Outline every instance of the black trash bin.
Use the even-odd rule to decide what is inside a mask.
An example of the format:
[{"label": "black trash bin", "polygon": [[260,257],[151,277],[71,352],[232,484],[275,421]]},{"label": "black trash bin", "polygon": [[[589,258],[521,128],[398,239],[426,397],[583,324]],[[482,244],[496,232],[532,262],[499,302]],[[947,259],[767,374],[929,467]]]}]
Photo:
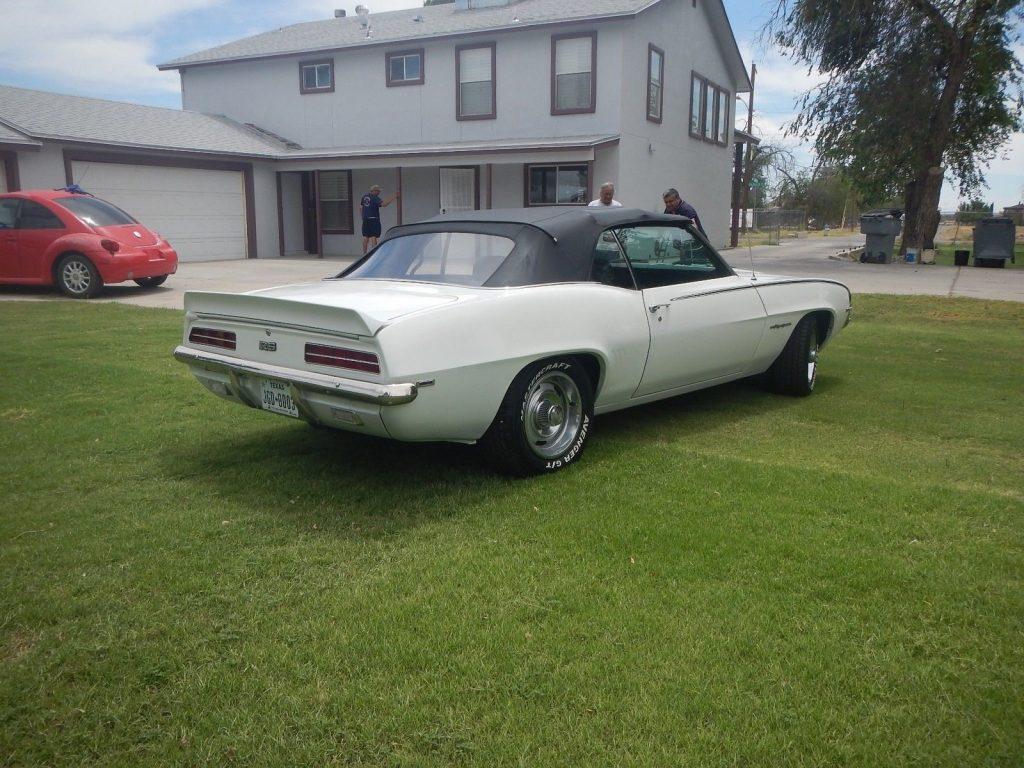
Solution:
[{"label": "black trash bin", "polygon": [[896,209],[886,209],[864,213],[860,217],[860,231],[867,235],[864,252],[861,257],[861,262],[872,263],[892,263],[896,236],[901,232],[903,211]]},{"label": "black trash bin", "polygon": [[976,223],[974,230],[974,266],[979,267],[991,267],[1000,268],[1005,267],[1006,261],[1014,261],[1015,225],[1013,219],[1006,217],[992,217],[982,219]]},{"label": "black trash bin", "polygon": [[965,249],[958,249],[954,251],[954,265],[958,267],[963,267],[968,266],[970,251]]}]

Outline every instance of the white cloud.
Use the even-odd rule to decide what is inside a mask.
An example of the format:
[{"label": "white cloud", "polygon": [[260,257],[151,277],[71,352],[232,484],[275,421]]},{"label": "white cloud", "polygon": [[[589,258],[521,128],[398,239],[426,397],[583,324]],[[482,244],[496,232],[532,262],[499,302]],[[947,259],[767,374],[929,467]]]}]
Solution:
[{"label": "white cloud", "polygon": [[5,70],[60,83],[58,90],[84,92],[120,92],[126,95],[157,91],[176,92],[179,86],[177,72],[157,72],[154,59],[155,41],[174,16],[217,4],[220,0],[109,0],[87,3],[76,0],[51,0],[44,2],[13,4],[5,8],[0,33],[0,61]]}]

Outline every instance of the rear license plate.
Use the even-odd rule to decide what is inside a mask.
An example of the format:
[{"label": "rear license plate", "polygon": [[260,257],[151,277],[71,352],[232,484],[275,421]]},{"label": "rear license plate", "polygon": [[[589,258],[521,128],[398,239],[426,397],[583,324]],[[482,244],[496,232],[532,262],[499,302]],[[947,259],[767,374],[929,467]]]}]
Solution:
[{"label": "rear license plate", "polygon": [[292,398],[289,385],[278,381],[263,379],[261,383],[262,395],[261,406],[265,410],[298,418],[299,414],[297,406]]}]

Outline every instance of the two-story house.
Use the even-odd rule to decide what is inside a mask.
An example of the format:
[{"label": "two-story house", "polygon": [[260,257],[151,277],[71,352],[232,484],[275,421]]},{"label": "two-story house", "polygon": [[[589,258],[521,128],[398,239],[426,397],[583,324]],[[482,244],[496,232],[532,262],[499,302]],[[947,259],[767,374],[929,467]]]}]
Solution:
[{"label": "two-story house", "polygon": [[[727,241],[734,96],[751,88],[721,0],[459,0],[450,4],[377,14],[370,12],[294,25],[191,54],[160,65],[180,72],[184,115],[212,122],[187,126],[209,146],[166,150],[149,140],[141,151],[176,155],[182,162],[174,192],[202,178],[201,196],[178,202],[189,210],[203,205],[202,195],[221,191],[219,205],[239,208],[231,223],[222,222],[246,255],[360,253],[359,198],[373,183],[401,197],[384,211],[384,226],[419,220],[443,211],[478,208],[587,204],[606,179],[616,183],[616,197],[627,205],[657,210],[663,189],[674,186],[699,209],[712,241]],[[80,149],[80,140],[63,151],[67,177],[138,212],[139,195],[130,190],[147,158],[137,152],[117,163]],[[35,141],[41,137],[7,115],[0,100],[0,120]],[[150,181],[155,186],[170,166],[157,164]],[[164,195],[163,205],[179,200],[179,194]],[[219,231],[213,215],[205,226]],[[237,193],[226,203],[227,186]]]}]

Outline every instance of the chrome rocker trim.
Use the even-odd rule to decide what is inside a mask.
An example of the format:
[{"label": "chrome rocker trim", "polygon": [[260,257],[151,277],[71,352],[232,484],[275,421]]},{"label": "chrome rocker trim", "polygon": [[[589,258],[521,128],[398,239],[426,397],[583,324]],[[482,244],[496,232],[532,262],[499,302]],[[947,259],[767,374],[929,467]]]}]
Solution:
[{"label": "chrome rocker trim", "polygon": [[294,394],[295,389],[311,391],[384,406],[405,404],[415,400],[419,386],[413,383],[380,384],[269,365],[198,350],[179,345],[173,352],[175,359],[192,367],[228,375],[233,395],[248,405],[253,405],[238,381],[238,374],[247,374],[280,381],[291,385]]}]

